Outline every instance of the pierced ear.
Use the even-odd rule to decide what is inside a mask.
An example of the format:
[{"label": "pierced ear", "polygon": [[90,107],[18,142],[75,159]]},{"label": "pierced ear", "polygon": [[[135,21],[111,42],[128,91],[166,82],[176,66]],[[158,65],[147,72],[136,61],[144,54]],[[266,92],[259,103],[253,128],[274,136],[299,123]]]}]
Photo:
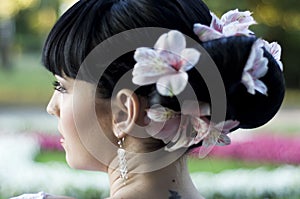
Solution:
[{"label": "pierced ear", "polygon": [[138,98],[134,92],[133,94],[133,91],[127,89],[123,89],[118,92],[116,99],[115,109],[113,112],[113,129],[114,133],[117,138],[122,138],[126,136],[127,133],[128,135],[133,128],[139,114],[139,102]]}]

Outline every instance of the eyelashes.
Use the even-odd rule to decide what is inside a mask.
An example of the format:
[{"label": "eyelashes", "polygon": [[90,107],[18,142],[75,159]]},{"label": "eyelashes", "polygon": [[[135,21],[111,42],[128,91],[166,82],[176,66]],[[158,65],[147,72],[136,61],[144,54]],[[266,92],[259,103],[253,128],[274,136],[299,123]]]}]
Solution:
[{"label": "eyelashes", "polygon": [[66,93],[67,91],[65,87],[59,82],[58,81],[54,81],[53,84],[54,90],[56,90],[61,93]]}]

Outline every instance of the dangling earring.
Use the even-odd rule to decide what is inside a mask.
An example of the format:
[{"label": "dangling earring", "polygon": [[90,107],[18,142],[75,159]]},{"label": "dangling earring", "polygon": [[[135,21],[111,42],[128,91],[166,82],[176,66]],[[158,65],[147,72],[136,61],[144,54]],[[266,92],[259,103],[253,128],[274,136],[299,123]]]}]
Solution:
[{"label": "dangling earring", "polygon": [[123,181],[124,185],[126,184],[126,180],[128,179],[128,175],[127,172],[128,174],[127,166],[126,153],[125,149],[123,147],[124,142],[125,138],[124,137],[118,141],[119,147],[118,152],[119,168],[120,173],[120,177]]}]

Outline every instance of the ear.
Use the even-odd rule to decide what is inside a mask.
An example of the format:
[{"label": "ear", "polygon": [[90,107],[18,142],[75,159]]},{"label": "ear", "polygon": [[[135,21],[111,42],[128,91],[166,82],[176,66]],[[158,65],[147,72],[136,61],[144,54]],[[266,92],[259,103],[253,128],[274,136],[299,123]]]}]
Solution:
[{"label": "ear", "polygon": [[117,138],[122,138],[126,136],[127,133],[128,135],[135,125],[137,119],[139,114],[139,110],[140,106],[138,97],[136,95],[133,91],[127,89],[123,89],[118,92],[115,103],[116,102],[114,106],[115,107],[112,115],[113,125],[113,129],[114,133]]}]

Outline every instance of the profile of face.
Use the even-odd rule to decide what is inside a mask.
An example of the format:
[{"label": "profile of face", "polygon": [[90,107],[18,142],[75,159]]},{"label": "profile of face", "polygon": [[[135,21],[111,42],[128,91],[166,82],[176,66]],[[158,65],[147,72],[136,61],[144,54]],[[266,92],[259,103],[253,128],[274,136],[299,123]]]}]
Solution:
[{"label": "profile of face", "polygon": [[95,98],[96,86],[83,80],[78,80],[68,77],[55,75],[57,81],[54,82],[55,90],[48,104],[47,109],[48,113],[57,117],[58,121],[58,130],[62,137],[60,141],[66,153],[66,160],[70,167],[78,169],[89,170],[94,170],[107,172],[110,165],[116,156],[117,146],[119,139],[131,133],[136,122],[140,122],[138,118],[144,118],[140,114],[139,99],[130,90],[124,89],[118,92],[118,95],[113,99],[107,99]]},{"label": "profile of face", "polygon": [[[62,137],[60,141],[66,153],[66,160],[70,167],[78,169],[92,170],[96,170],[107,171],[107,165],[105,165],[94,157],[91,153],[86,147],[81,138],[79,134],[78,124],[76,124],[74,109],[75,106],[77,111],[79,111],[81,116],[85,117],[90,110],[90,103],[88,98],[86,98],[84,103],[79,102],[78,100],[74,100],[75,80],[71,78],[67,77],[62,77],[55,75],[57,80],[55,84],[55,90],[49,103],[47,107],[47,112],[52,115],[56,116],[58,120],[58,130]],[[102,124],[106,119],[108,115],[103,113],[108,113],[103,105],[98,112],[102,119]],[[101,126],[105,127],[101,133],[100,131],[99,134],[104,134],[104,132],[111,132],[111,126],[106,124]],[[77,80],[76,83],[77,87],[81,84],[88,85],[88,83],[81,81]],[[101,154],[107,152],[99,147],[98,151]],[[88,130],[87,126],[82,126],[80,129]]]}]

